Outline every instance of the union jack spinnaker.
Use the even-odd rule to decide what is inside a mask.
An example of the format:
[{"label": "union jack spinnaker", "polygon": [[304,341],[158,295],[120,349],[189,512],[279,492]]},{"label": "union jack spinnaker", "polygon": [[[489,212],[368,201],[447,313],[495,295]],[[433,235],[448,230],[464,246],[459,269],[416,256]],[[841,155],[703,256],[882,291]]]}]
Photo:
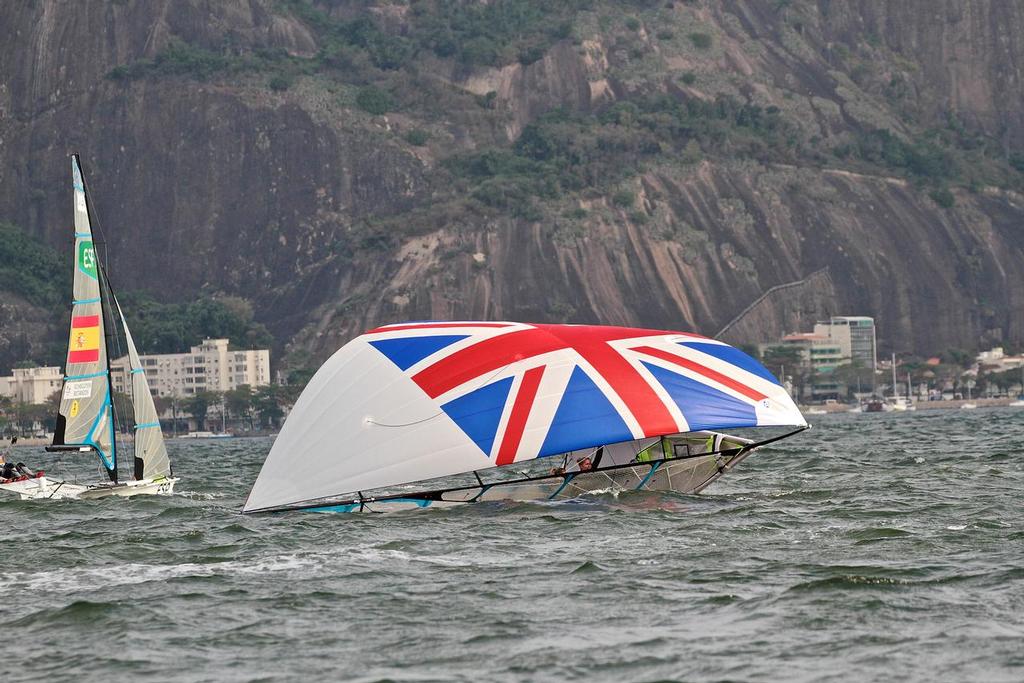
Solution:
[{"label": "union jack spinnaker", "polygon": [[[310,506],[316,502],[369,491],[617,444],[633,444],[633,455],[666,436],[698,433],[701,439],[719,429],[765,426],[807,427],[804,418],[777,379],[752,357],[722,342],[687,333],[591,325],[561,325],[465,321],[392,324],[372,330],[347,343],[319,369],[300,396],[268,456],[244,506],[243,512]],[[751,448],[759,444],[741,439],[732,444]]]}]

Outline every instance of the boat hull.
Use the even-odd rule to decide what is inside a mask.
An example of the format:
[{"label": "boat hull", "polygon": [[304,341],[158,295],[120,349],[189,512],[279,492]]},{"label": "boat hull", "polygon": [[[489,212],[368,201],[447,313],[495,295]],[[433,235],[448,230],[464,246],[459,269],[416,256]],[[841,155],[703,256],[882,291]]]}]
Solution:
[{"label": "boat hull", "polygon": [[633,466],[574,473],[537,480],[519,480],[506,483],[498,482],[487,485],[443,492],[434,497],[423,497],[415,493],[383,499],[370,499],[306,508],[309,512],[378,512],[459,506],[468,503],[504,501],[525,502],[565,501],[589,494],[606,493],[616,494],[631,491],[655,491],[688,494],[698,493],[750,454],[753,450],[746,450],[731,456],[717,455],[637,464]]},{"label": "boat hull", "polygon": [[155,479],[132,480],[115,484],[104,484],[89,486],[77,497],[80,499],[95,499],[111,497],[131,497],[139,495],[170,495],[178,478],[168,478],[163,477]]},{"label": "boat hull", "polygon": [[62,481],[51,480],[44,476],[0,484],[0,499],[41,500],[49,500],[72,499],[76,498],[88,488],[86,486],[66,483]]},{"label": "boat hull", "polygon": [[36,500],[95,499],[111,497],[130,497],[138,495],[170,495],[178,478],[158,478],[107,484],[83,485],[51,480],[45,477],[0,484],[0,498],[7,499]]}]

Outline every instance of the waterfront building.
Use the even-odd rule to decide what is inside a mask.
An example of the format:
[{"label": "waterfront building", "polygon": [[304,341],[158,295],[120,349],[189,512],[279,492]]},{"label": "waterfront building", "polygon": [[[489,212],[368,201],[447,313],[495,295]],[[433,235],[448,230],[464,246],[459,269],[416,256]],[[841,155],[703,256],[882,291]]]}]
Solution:
[{"label": "waterfront building", "polygon": [[[229,339],[207,339],[187,353],[143,355],[139,358],[153,394],[168,397],[185,397],[205,391],[230,391],[246,384],[253,388],[270,384],[270,350],[229,350]],[[111,362],[112,382],[115,391],[126,392],[129,374],[128,358],[124,356]]]},{"label": "waterfront building", "polygon": [[827,321],[820,321],[814,325],[814,334],[825,337],[840,347],[843,360],[847,362],[859,362],[861,366],[866,368],[877,369],[877,348],[875,322],[873,318],[864,316],[833,316]]},{"label": "waterfront building", "polygon": [[1018,368],[1024,367],[1024,354],[1014,356],[1005,354],[1003,347],[995,347],[989,350],[980,352],[976,357],[976,361],[977,365],[989,371],[1000,372]]},{"label": "waterfront building", "polygon": [[782,346],[799,349],[800,366],[809,371],[808,382],[804,387],[805,397],[813,399],[836,398],[845,390],[844,385],[836,380],[834,373],[837,368],[845,362],[841,346],[825,336],[812,333],[793,333],[782,338]]},{"label": "waterfront building", "polygon": [[33,404],[42,404],[55,392],[61,390],[63,379],[62,369],[57,366],[21,368],[12,369],[12,376],[0,377],[0,395],[5,395],[17,402]]},{"label": "waterfront building", "polygon": [[815,372],[830,372],[834,370],[845,361],[842,347],[825,336],[812,333],[792,333],[781,340],[784,346],[795,347],[800,351],[801,365]]}]

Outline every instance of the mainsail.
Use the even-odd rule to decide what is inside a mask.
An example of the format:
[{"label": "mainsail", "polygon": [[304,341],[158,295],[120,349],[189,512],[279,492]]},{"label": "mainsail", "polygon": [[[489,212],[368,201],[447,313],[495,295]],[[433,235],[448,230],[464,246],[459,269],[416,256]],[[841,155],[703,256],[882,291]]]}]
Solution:
[{"label": "mainsail", "polygon": [[74,196],[74,282],[69,344],[62,390],[52,447],[90,447],[96,451],[111,480],[117,481],[117,460],[108,356],[105,340],[104,311],[102,301],[102,275],[94,245],[85,187],[78,156],[74,154],[72,161]]},{"label": "mainsail", "polygon": [[128,352],[131,383],[131,399],[133,404],[135,425],[134,458],[134,475],[136,479],[149,479],[161,476],[171,476],[171,468],[156,409],[145,373],[140,361],[138,352],[119,303],[113,296],[115,306],[124,331]]},{"label": "mainsail", "polygon": [[372,330],[346,344],[319,369],[300,396],[268,456],[244,507],[245,512],[303,506],[310,502],[366,491],[465,473],[623,442],[657,443],[660,437],[697,431],[760,426],[806,426],[806,422],[784,388],[759,362],[727,344],[691,334],[630,328],[578,325],[548,325],[507,322],[402,323]]}]

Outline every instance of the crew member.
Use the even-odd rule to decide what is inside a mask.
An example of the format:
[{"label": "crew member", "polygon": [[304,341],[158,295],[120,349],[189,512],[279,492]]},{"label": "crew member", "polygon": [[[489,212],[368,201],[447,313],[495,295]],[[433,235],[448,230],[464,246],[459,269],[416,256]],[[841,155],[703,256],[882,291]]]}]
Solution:
[{"label": "crew member", "polygon": [[27,469],[24,463],[19,462],[15,464],[11,461],[13,449],[19,437],[13,436],[9,445],[0,455],[0,479],[10,480],[23,475],[30,477],[35,474]]}]

